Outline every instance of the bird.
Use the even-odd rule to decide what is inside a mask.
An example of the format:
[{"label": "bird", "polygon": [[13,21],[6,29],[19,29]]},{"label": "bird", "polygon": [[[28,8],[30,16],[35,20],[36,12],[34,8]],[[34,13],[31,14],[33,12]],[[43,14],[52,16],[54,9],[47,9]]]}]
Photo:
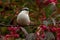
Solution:
[{"label": "bird", "polygon": [[23,10],[17,15],[17,23],[20,25],[24,25],[22,26],[29,25],[30,24],[30,20],[29,13],[29,8],[25,7],[21,9]]}]

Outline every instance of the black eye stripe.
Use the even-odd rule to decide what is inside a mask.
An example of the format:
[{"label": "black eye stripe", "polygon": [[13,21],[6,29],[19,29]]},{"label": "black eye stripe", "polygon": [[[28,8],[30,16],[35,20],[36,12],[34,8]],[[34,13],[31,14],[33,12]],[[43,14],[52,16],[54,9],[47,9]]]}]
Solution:
[{"label": "black eye stripe", "polygon": [[28,11],[30,10],[28,9],[22,9]]}]

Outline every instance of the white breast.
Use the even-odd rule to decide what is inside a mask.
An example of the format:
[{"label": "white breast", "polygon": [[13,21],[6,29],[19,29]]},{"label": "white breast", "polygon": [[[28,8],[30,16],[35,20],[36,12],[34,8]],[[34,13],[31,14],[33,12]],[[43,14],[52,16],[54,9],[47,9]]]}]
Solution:
[{"label": "white breast", "polygon": [[28,13],[29,15],[29,12],[27,11],[22,11],[22,12],[18,14],[17,19],[17,23],[21,25],[29,25],[30,21]]}]

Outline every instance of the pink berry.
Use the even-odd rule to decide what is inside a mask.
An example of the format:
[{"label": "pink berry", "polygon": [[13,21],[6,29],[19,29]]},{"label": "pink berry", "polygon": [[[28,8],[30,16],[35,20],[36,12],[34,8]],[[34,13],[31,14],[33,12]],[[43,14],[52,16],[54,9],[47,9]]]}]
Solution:
[{"label": "pink berry", "polygon": [[41,37],[44,38],[45,38],[45,34],[42,34]]},{"label": "pink berry", "polygon": [[60,33],[60,28],[57,28],[57,32]]},{"label": "pink berry", "polygon": [[54,27],[51,28],[52,32],[56,32],[54,31],[58,30]]},{"label": "pink berry", "polygon": [[41,27],[43,30],[47,30],[47,27],[45,25],[41,25]]},{"label": "pink berry", "polygon": [[15,34],[14,37],[17,38],[19,37],[19,34]]},{"label": "pink berry", "polygon": [[8,38],[12,36],[11,35],[8,34],[4,37]]}]

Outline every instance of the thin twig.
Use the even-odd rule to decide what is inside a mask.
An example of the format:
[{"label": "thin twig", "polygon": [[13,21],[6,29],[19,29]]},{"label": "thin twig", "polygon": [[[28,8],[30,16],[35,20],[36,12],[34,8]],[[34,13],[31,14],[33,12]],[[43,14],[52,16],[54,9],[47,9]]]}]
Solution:
[{"label": "thin twig", "polygon": [[[19,26],[17,25],[8,25],[1,23],[0,22],[0,26],[4,27],[3,26],[9,27],[10,26],[15,26],[13,27]],[[20,26],[38,26],[40,24],[33,24],[35,25],[31,24],[33,25],[19,25]]]}]

